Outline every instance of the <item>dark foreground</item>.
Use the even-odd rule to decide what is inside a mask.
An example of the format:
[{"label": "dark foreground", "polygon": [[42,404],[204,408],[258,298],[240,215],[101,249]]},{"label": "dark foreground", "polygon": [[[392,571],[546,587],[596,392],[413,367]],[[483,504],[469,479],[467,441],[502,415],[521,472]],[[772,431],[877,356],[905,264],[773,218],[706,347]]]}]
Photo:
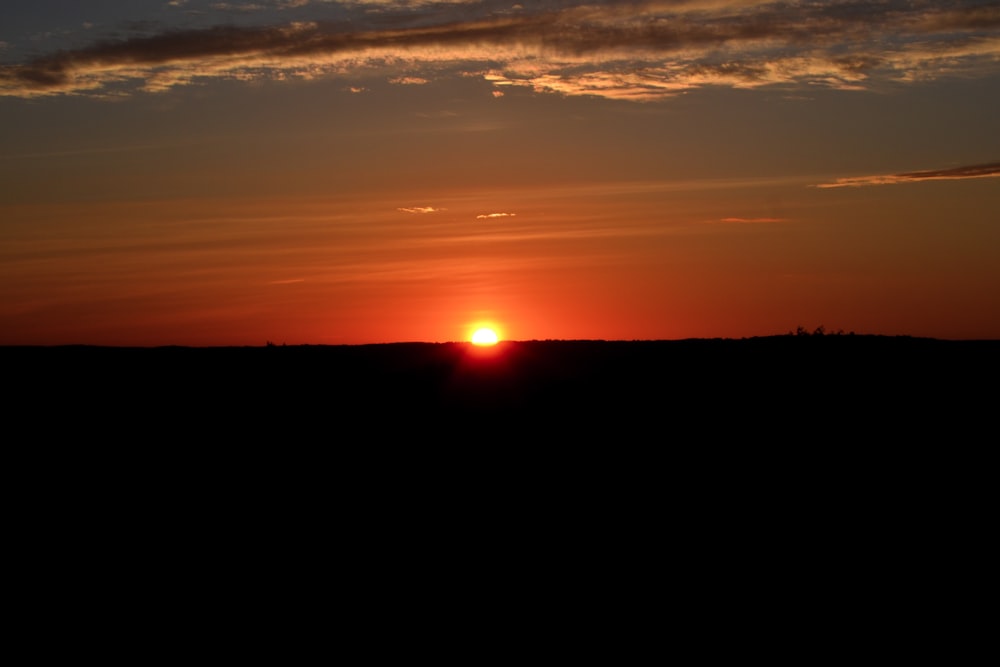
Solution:
[{"label": "dark foreground", "polygon": [[584,436],[622,441],[811,440],[903,439],[914,436],[974,439],[996,414],[1000,341],[947,341],[902,337],[829,335],[674,341],[522,341],[480,349],[465,343],[204,348],[0,347],[13,414],[39,416],[41,427],[70,422],[84,429],[99,426],[107,432],[156,433],[217,438],[255,436],[292,440],[347,439],[360,443],[398,434],[419,441],[453,435],[474,440],[500,434],[524,438]]},{"label": "dark foreground", "polygon": [[[942,660],[962,656],[967,636],[988,636],[965,595],[981,589],[989,556],[1000,343],[839,336],[651,342],[513,342],[483,351],[464,344],[192,349],[3,348],[10,553],[35,605],[66,617],[109,622],[94,600],[122,609],[114,626],[141,640],[156,627],[146,610],[164,608],[170,637],[149,637],[149,646],[176,645],[175,610],[183,610],[184,622],[245,645],[247,629],[295,625],[297,636],[328,636],[327,615],[315,613],[315,599],[348,608],[346,633],[378,649],[396,618],[421,631],[420,618],[453,619],[476,640],[486,606],[518,610],[518,623],[552,632],[554,618],[608,638],[586,652],[617,660],[631,649],[618,637],[662,637],[647,600],[666,603],[668,617],[698,652],[734,650],[800,659],[804,651],[831,656],[896,655],[907,647]],[[106,655],[106,633],[88,631],[73,643],[81,651],[97,636]],[[439,617],[428,601],[452,603],[460,614]],[[227,622],[240,628],[240,638],[223,630]],[[281,641],[282,658],[298,645]]]}]

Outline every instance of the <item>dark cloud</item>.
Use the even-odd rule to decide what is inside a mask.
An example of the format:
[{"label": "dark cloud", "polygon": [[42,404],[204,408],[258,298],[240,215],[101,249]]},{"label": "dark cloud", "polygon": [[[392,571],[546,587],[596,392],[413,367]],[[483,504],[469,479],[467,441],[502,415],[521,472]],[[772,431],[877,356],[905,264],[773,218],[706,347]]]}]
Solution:
[{"label": "dark cloud", "polygon": [[945,169],[927,170],[889,174],[839,178],[835,182],[819,184],[814,187],[822,188],[855,187],[877,185],[885,185],[917,182],[931,180],[951,180],[996,177],[1000,176],[1000,161],[986,164],[963,166]]},{"label": "dark cloud", "polygon": [[[876,78],[907,81],[963,69],[996,68],[1000,57],[1000,36],[991,31],[1000,25],[1000,6],[958,2],[942,9],[929,2],[830,2],[749,4],[735,0],[694,2],[528,3],[523,9],[500,11],[494,3],[354,3],[366,9],[396,10],[397,28],[355,21],[293,23],[281,26],[223,26],[107,41],[0,68],[0,94],[23,96],[100,91],[112,85],[130,85],[156,91],[197,79],[297,74],[312,77],[330,73],[361,72],[365,67],[402,60],[412,69],[421,65],[465,67],[475,64],[497,85],[527,86],[536,90],[635,99],[655,99],[697,86],[720,85],[750,87],[777,84],[804,84],[846,88],[864,87]],[[281,6],[307,8],[311,4],[291,2]]]}]

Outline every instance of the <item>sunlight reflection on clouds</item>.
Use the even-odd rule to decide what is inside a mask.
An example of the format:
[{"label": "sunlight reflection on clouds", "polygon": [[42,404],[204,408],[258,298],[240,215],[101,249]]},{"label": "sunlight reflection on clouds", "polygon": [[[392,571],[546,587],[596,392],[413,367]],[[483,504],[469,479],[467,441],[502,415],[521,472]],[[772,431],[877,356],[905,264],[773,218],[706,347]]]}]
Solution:
[{"label": "sunlight reflection on clouds", "polygon": [[352,23],[303,21],[274,26],[221,26],[135,37],[67,50],[0,68],[0,94],[24,97],[58,94],[120,95],[138,89],[155,94],[198,81],[380,76],[397,85],[423,84],[435,78],[472,75],[485,77],[501,94],[503,87],[518,86],[541,92],[648,101],[707,86],[750,88],[777,85],[812,86],[854,90],[952,75],[996,72],[1000,58],[1000,9],[972,4],[942,7],[929,2],[891,2],[849,7],[832,1],[790,6],[784,3],[701,2],[689,3],[565,3],[555,9],[505,13],[488,4],[478,9],[471,2],[451,16],[434,2],[435,12],[412,24],[426,3],[354,3],[405,12],[401,27],[385,28],[359,14]]}]

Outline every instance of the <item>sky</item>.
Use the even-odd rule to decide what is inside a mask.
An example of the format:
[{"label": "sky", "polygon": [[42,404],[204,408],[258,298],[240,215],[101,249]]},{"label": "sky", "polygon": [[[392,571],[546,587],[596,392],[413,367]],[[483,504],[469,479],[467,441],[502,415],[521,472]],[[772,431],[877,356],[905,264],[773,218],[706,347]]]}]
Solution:
[{"label": "sky", "polygon": [[492,325],[503,339],[655,340],[768,336],[798,329],[965,339],[1000,339],[1000,2],[914,0],[745,2],[738,0],[584,1],[404,0],[4,0],[0,7],[0,344],[183,345],[345,344],[466,341],[477,326]]}]

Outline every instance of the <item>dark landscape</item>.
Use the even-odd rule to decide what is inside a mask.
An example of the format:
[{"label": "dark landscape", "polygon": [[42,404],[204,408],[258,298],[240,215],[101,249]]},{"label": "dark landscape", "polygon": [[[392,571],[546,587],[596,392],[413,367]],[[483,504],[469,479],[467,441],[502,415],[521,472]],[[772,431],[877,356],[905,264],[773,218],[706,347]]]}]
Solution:
[{"label": "dark landscape", "polygon": [[295,441],[321,437],[363,441],[403,432],[417,440],[454,435],[472,440],[506,434],[526,438],[583,436],[627,440],[687,442],[737,439],[783,441],[903,441],[913,436],[969,440],[987,437],[981,430],[992,423],[997,402],[996,379],[1000,370],[1000,341],[951,341],[900,336],[805,334],[768,337],[663,341],[608,341],[592,340],[510,341],[482,348],[466,343],[404,343],[345,346],[315,345],[193,348],[185,347],[130,348],[75,346],[2,348],[8,395],[13,396],[14,415],[36,414],[53,423],[68,419],[82,425],[100,424],[104,433],[140,432],[193,433],[223,437],[257,433]]},{"label": "dark landscape", "polygon": [[[563,573],[578,591],[577,567],[612,567],[607,576],[648,576],[672,562],[682,586],[728,594],[748,591],[744,605],[782,590],[821,606],[852,608],[874,591],[907,614],[923,613],[914,582],[943,563],[963,577],[959,564],[983,552],[976,545],[992,484],[989,453],[995,434],[1000,341],[954,341],[867,335],[793,335],[742,339],[655,341],[519,341],[479,349],[465,343],[193,348],[0,347],[5,374],[8,468],[18,485],[16,520],[30,522],[31,544],[58,543],[37,557],[56,564],[65,552],[98,569],[141,567],[146,553],[163,559],[166,576],[216,577],[237,571],[232,585],[248,595],[246,563],[282,564],[282,576],[310,576],[347,557],[348,572],[376,569],[391,582],[402,564],[434,561],[437,568],[471,573],[488,553],[514,565],[499,572]],[[107,559],[94,540],[119,546],[123,557]],[[203,553],[225,553],[215,569],[202,569]]]}]

